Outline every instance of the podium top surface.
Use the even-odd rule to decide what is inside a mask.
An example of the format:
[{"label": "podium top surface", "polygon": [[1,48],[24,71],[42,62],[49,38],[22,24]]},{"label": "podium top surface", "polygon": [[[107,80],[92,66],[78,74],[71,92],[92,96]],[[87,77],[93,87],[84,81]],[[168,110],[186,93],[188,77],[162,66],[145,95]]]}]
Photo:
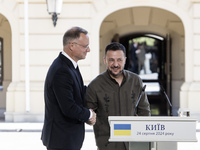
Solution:
[{"label": "podium top surface", "polygon": [[147,120],[150,121],[159,121],[157,120],[162,121],[187,121],[185,120],[192,121],[197,121],[197,118],[190,117],[186,117],[170,116],[110,116],[109,115],[108,120],[112,121],[110,120],[115,121],[129,121],[133,120],[137,121],[135,120],[142,121],[142,120],[147,121]]}]

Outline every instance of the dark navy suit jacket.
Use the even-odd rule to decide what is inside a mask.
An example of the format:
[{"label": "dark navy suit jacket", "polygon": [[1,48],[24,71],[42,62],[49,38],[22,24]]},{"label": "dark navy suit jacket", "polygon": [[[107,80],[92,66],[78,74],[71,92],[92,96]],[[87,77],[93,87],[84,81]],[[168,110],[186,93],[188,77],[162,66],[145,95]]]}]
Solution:
[{"label": "dark navy suit jacket", "polygon": [[60,53],[58,57],[54,61],[50,67],[45,81],[44,97],[45,99],[45,117],[43,129],[41,138],[44,145],[48,148],[74,149],[80,149],[82,145],[84,139],[85,129],[84,124],[88,119],[90,115],[89,110],[83,107],[84,101],[85,88],[82,83],[78,82],[78,76],[74,67],[71,61],[66,57]]}]

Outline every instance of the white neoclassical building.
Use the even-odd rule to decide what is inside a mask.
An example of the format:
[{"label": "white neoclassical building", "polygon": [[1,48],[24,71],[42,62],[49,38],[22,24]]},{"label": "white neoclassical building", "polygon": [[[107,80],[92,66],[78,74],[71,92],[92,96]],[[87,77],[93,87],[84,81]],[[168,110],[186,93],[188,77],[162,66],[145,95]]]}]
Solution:
[{"label": "white neoclassical building", "polygon": [[[79,26],[84,28],[89,31],[91,52],[88,54],[86,59],[78,62],[86,85],[100,73],[105,70],[103,62],[104,49],[107,44],[110,43],[114,35],[118,35],[118,39],[127,49],[127,57],[130,61],[130,44],[133,39],[141,37],[148,37],[153,39],[159,44],[156,51],[151,50],[147,51],[152,55],[149,58],[151,68],[150,72],[154,72],[158,76],[151,78],[142,76],[143,82],[150,86],[157,85],[158,90],[147,89],[148,94],[151,105],[152,114],[157,115],[178,115],[178,109],[189,109],[190,115],[200,118],[200,27],[200,0],[99,0],[63,0],[62,10],[58,18],[55,28],[51,18],[47,11],[46,0],[28,0],[27,4],[22,0],[0,0],[0,117],[6,121],[11,122],[42,122],[44,113],[44,82],[47,71],[52,62],[62,49],[62,38],[65,31],[73,26]],[[172,104],[172,108],[168,106],[167,99],[163,94],[163,91],[158,87],[162,82]],[[156,63],[156,68],[152,68]],[[127,64],[126,68],[129,68]]]}]

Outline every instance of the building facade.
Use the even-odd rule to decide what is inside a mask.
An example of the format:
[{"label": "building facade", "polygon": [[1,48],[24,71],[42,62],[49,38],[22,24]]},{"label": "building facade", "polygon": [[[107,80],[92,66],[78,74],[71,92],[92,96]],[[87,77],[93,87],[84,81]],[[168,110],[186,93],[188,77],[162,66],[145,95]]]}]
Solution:
[{"label": "building facade", "polygon": [[[199,11],[200,7],[200,0],[104,0],[63,0],[62,11],[58,16],[57,25],[54,27],[51,17],[47,11],[46,1],[42,0],[28,0],[28,13],[25,13],[25,5],[23,0],[0,0],[0,51],[1,55],[0,68],[0,117],[9,122],[42,122],[44,118],[44,82],[47,71],[52,62],[62,49],[62,38],[65,31],[74,26],[79,26],[84,28],[89,31],[91,52],[87,56],[85,60],[79,61],[79,65],[84,79],[85,84],[87,84],[106,68],[103,63],[104,48],[111,40],[116,33],[121,40],[127,35],[144,34],[149,34],[158,35],[170,42],[170,57],[166,56],[170,60],[167,64],[170,68],[170,78],[166,77],[166,80],[170,79],[168,88],[171,92],[172,114],[176,116],[179,109],[189,109],[190,115],[196,117],[200,120],[200,30],[200,15]],[[28,21],[25,20],[27,15]]]}]

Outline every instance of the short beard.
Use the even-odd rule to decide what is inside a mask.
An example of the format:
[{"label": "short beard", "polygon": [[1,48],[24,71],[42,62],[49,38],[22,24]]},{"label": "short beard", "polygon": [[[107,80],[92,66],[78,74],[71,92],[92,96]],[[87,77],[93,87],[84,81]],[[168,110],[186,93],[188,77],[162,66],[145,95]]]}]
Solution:
[{"label": "short beard", "polygon": [[122,74],[122,69],[118,74],[114,74],[112,71],[108,69],[109,74],[113,77],[116,78],[120,75]]}]

